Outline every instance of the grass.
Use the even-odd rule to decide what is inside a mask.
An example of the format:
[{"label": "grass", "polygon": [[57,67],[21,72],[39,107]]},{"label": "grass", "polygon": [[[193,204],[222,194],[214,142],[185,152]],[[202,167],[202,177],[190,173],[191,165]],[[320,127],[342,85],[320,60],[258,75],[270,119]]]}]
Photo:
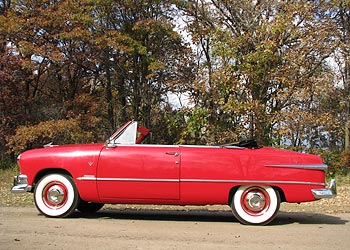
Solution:
[{"label": "grass", "polygon": [[34,203],[33,194],[31,193],[11,194],[11,189],[13,185],[13,177],[19,173],[19,172],[16,167],[12,169],[10,169],[4,170],[0,169],[0,206],[33,206]]}]

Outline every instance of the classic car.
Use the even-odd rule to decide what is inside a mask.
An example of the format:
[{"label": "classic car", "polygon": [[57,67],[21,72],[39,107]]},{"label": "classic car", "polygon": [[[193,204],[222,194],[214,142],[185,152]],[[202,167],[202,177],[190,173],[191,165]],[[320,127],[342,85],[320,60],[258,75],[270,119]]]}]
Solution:
[{"label": "classic car", "polygon": [[41,148],[29,150],[19,154],[20,175],[14,177],[13,193],[32,192],[37,209],[47,217],[66,217],[72,214],[76,209],[83,213],[97,212],[105,203],[116,204],[146,204],[201,205],[224,204],[230,206],[234,215],[241,224],[266,225],[274,219],[282,202],[299,203],[334,197],[336,193],[336,182],[333,178],[327,188],[325,181],[325,171],[327,167],[319,156],[285,150],[259,146],[251,141],[219,146],[167,145],[140,144],[149,133],[149,129],[139,125],[134,121],[129,121],[120,128],[103,144],[48,146]]}]

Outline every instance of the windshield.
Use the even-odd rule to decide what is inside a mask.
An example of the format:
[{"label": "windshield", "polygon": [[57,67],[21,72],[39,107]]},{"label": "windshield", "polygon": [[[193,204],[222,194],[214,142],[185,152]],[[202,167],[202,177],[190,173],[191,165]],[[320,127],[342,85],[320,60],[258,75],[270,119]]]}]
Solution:
[{"label": "windshield", "polygon": [[135,121],[129,121],[119,128],[110,138],[108,142],[110,144],[140,144],[148,135],[150,131],[148,128],[141,126],[138,127],[138,123]]}]

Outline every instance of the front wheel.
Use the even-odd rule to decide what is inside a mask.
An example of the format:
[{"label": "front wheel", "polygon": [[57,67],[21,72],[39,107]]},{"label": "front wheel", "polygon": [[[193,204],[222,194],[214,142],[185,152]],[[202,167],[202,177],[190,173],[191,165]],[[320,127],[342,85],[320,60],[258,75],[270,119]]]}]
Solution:
[{"label": "front wheel", "polygon": [[35,204],[39,211],[43,214],[48,217],[66,217],[73,213],[77,206],[79,202],[79,196],[75,184],[73,180],[69,175],[63,174],[49,174],[40,179],[35,188],[34,193],[34,198]]},{"label": "front wheel", "polygon": [[279,193],[275,191],[272,187],[268,186],[240,186],[233,196],[231,204],[232,211],[235,216],[242,224],[253,225],[265,225],[272,221],[275,217],[279,209],[281,200]]}]

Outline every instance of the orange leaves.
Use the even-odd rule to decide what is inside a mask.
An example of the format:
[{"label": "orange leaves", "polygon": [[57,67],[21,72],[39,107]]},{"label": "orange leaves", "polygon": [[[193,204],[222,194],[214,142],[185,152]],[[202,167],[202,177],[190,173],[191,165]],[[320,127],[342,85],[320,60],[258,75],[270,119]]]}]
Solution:
[{"label": "orange leaves", "polygon": [[66,119],[58,120],[53,120],[42,122],[36,125],[20,126],[16,129],[15,135],[9,137],[7,145],[11,151],[17,154],[25,150],[30,148],[41,147],[45,144],[52,142],[54,144],[80,143],[93,142],[93,135],[91,132],[82,130],[80,120],[78,116],[77,118]]}]

